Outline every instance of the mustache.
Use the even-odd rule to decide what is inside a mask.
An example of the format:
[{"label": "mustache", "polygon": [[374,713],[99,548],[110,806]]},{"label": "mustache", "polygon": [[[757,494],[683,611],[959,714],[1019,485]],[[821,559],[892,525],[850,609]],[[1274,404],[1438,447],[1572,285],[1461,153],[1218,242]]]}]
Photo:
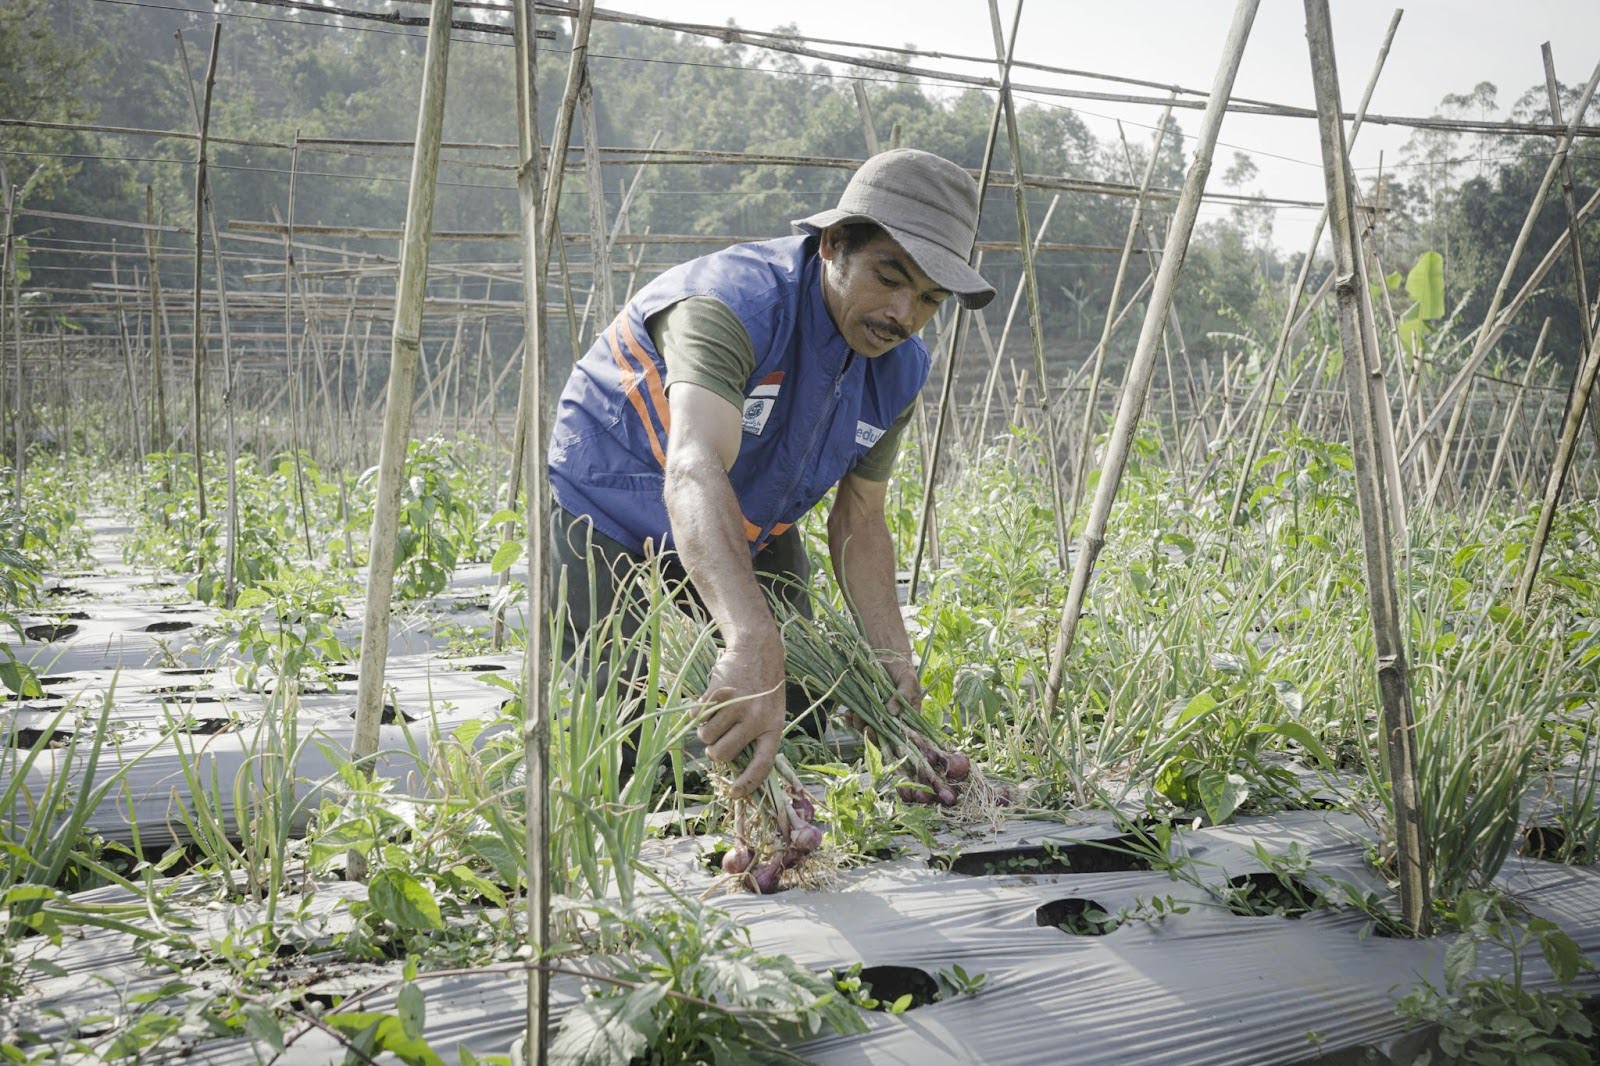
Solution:
[{"label": "mustache", "polygon": [[864,320],[865,324],[870,328],[880,333],[894,337],[897,341],[904,341],[909,335],[903,327],[888,321],[869,318]]}]

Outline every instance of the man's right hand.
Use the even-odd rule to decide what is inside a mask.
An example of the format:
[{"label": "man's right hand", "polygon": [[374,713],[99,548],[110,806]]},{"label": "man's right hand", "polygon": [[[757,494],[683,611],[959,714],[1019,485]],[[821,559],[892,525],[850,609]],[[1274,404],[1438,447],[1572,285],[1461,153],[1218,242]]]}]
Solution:
[{"label": "man's right hand", "polygon": [[729,762],[748,746],[752,749],[750,763],[729,788],[733,798],[740,799],[752,794],[771,770],[780,745],[786,718],[782,645],[775,640],[774,647],[729,647],[722,651],[710,674],[697,734],[705,744],[708,757],[717,762]]}]

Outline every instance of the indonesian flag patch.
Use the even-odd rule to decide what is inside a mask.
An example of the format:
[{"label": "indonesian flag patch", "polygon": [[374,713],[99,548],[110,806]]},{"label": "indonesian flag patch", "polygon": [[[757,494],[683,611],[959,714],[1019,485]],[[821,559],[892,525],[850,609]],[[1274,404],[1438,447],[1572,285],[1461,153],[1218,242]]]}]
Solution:
[{"label": "indonesian flag patch", "polygon": [[760,435],[763,431],[779,394],[784,373],[780,371],[768,375],[759,382],[746,398],[743,409],[742,424],[743,431],[748,434]]}]

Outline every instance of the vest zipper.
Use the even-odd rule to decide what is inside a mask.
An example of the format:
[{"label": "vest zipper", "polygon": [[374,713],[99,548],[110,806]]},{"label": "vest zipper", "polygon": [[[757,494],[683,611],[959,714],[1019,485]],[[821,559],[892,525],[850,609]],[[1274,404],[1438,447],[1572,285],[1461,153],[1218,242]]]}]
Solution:
[{"label": "vest zipper", "polygon": [[[811,464],[811,458],[823,426],[829,423],[836,414],[839,401],[842,394],[842,380],[852,366],[857,353],[847,349],[847,357],[834,377],[832,387],[832,404],[813,424],[800,462],[796,468],[796,473],[789,483],[780,499],[780,505],[786,507],[799,481]],[[766,525],[756,543],[762,545],[770,534],[775,521]]]}]

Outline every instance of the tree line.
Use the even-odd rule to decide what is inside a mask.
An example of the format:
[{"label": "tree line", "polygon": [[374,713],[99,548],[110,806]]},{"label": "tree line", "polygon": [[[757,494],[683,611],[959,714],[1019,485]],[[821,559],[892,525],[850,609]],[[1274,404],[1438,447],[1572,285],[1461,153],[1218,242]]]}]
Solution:
[{"label": "tree line", "polygon": [[[403,215],[409,153],[377,142],[337,152],[305,142],[319,138],[406,141],[413,137],[422,63],[423,30],[236,2],[220,5],[224,15],[210,130],[212,191],[221,224],[288,217],[292,186],[294,222],[395,229]],[[599,145],[857,159],[869,151],[854,86],[862,78],[879,138],[941,153],[972,169],[981,166],[994,100],[981,90],[953,91],[871,68],[831,69],[784,54],[646,27],[597,21],[589,50]],[[0,116],[52,123],[191,132],[214,16],[209,0],[177,0],[158,7],[75,0],[11,0],[0,13]],[[1375,236],[1387,269],[1403,270],[1428,250],[1444,255],[1447,302],[1471,326],[1481,317],[1549,156],[1546,138],[1417,132],[1397,172],[1369,180],[1366,198],[1381,210]],[[29,207],[89,218],[144,219],[149,188],[160,220],[185,223],[192,218],[194,140],[0,125],[0,162]],[[626,215],[629,233],[757,237],[787,233],[789,221],[831,204],[847,178],[847,170],[732,161],[649,166]],[[1254,342],[1270,347],[1299,255],[1273,245],[1271,206],[1245,203],[1200,228],[1188,258],[1182,319],[1190,352],[1214,354]],[[511,146],[516,141],[510,37],[458,30],[451,56],[447,143]],[[1103,143],[1068,106],[1028,102],[1019,107],[1023,171],[1029,175],[1136,183],[1150,145]],[[1092,347],[1113,282],[1116,254],[1055,250],[1039,257],[1039,280],[1050,345],[1070,358]],[[439,230],[511,232],[518,223],[510,153],[461,148],[446,153],[435,224]],[[81,289],[106,280],[108,230],[94,221],[23,220],[26,288]],[[1544,315],[1553,319],[1548,352],[1570,367],[1582,342],[1570,263],[1563,258],[1501,345],[1513,357],[1525,355]],[[1133,201],[1099,193],[1063,192],[1045,238],[1060,244],[1120,248]],[[556,39],[541,41],[541,128],[548,137],[566,73],[570,20],[548,19]],[[991,190],[980,240],[1016,240],[1009,190]],[[1561,198],[1553,195],[1539,216],[1523,275],[1567,224]],[[1579,204],[1600,184],[1600,153],[1580,142],[1571,156]],[[1441,102],[1441,113],[1481,115],[1496,109],[1496,87],[1485,84]],[[1156,186],[1178,188],[1186,165],[1180,137],[1168,136],[1155,169]],[[583,180],[569,175],[561,213],[565,232],[588,233]],[[459,243],[436,245],[436,258],[508,262],[511,246]],[[1541,85],[1516,100],[1509,117],[1547,122],[1550,106]],[[994,252],[984,267],[1004,293],[1019,281],[1018,256]],[[606,167],[607,219],[616,217],[634,167]],[[1212,185],[1249,194],[1255,168],[1243,154]],[[645,273],[691,253],[655,246],[639,266]],[[1036,229],[1053,194],[1034,189],[1028,196]],[[1593,227],[1583,246],[1591,263],[1600,249]],[[1012,169],[1003,137],[993,166]],[[570,248],[580,284],[586,248]],[[242,261],[229,267],[240,282],[249,269]],[[172,283],[187,285],[174,256]],[[137,247],[138,233],[123,233],[123,247]]]}]

